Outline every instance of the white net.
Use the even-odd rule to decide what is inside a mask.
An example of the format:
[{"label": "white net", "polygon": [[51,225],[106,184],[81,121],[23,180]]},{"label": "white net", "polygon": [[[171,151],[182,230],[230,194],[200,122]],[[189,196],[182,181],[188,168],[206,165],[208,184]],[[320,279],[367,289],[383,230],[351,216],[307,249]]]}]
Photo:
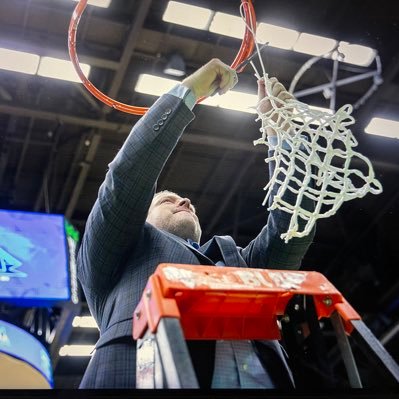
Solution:
[{"label": "white net", "polygon": [[[287,242],[294,237],[302,237],[309,234],[317,219],[328,217],[335,214],[344,201],[362,197],[368,193],[378,194],[382,192],[382,186],[376,178],[369,158],[353,150],[358,144],[349,127],[356,122],[351,115],[352,105],[345,105],[334,114],[312,109],[305,103],[292,99],[285,101],[272,95],[272,83],[266,73],[264,77],[267,96],[257,105],[258,119],[262,121],[262,137],[255,141],[254,145],[263,144],[270,146],[267,139],[267,128],[273,128],[277,137],[277,144],[271,157],[266,158],[266,163],[275,162],[275,170],[264,190],[267,192],[263,205],[267,203],[272,191],[275,195],[268,209],[279,209],[292,215],[287,232],[280,236]],[[307,199],[313,200],[315,204],[314,210],[307,210],[303,205]],[[261,112],[264,101],[269,101],[272,108],[265,113]],[[294,194],[287,197],[295,198],[294,204],[284,200],[288,191]],[[305,222],[304,227],[300,228],[300,218]],[[365,173],[360,170],[361,166],[366,169]]]},{"label": "white net", "polygon": [[[363,197],[368,193],[379,194],[383,191],[381,183],[376,179],[372,165],[367,157],[353,150],[358,144],[349,127],[356,122],[351,115],[353,109],[351,105],[345,105],[333,113],[313,109],[308,105],[295,99],[286,91],[281,91],[274,97],[272,86],[275,82],[270,79],[265,71],[254,29],[255,21],[251,21],[247,27],[253,34],[265,85],[266,96],[257,104],[258,120],[262,120],[262,137],[255,141],[254,145],[263,144],[274,150],[272,155],[265,159],[266,163],[275,162],[274,172],[264,190],[268,191],[262,205],[268,204],[269,198],[273,198],[268,210],[278,209],[291,215],[287,231],[280,236],[287,243],[292,237],[302,237],[309,234],[317,219],[326,218],[335,214],[343,202]],[[268,142],[268,129],[272,129],[277,137],[277,144],[273,145]],[[251,60],[257,79],[262,78]],[[243,3],[239,11],[244,21]],[[313,201],[316,206],[307,206]]]},{"label": "white net", "polygon": [[[335,214],[343,202],[362,197],[369,193],[378,194],[382,192],[382,186],[375,176],[373,168],[368,158],[353,150],[358,144],[349,127],[356,122],[351,115],[353,108],[347,104],[334,113],[313,109],[308,105],[293,98],[285,90],[274,96],[272,86],[275,82],[270,79],[265,71],[254,29],[255,21],[250,21],[248,28],[253,34],[265,85],[266,95],[257,106],[258,120],[262,120],[262,137],[255,141],[254,145],[263,144],[273,148],[272,156],[265,159],[266,163],[275,162],[274,172],[264,190],[267,191],[263,205],[268,203],[270,197],[272,200],[268,210],[278,209],[291,215],[288,230],[280,236],[287,242],[294,237],[303,237],[310,233],[318,218],[326,218]],[[268,141],[268,129],[272,129],[277,137],[277,145],[271,146]],[[262,78],[251,60],[257,79]],[[244,21],[243,5],[240,6],[240,13]],[[313,201],[316,206],[307,206]]]}]

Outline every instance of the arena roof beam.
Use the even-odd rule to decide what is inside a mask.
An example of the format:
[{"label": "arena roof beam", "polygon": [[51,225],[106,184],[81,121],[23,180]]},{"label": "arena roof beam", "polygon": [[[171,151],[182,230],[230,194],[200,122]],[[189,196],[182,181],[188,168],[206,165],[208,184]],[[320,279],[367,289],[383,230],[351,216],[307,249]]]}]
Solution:
[{"label": "arena roof beam", "polygon": [[[122,55],[120,59],[118,68],[112,82],[108,95],[109,97],[114,98],[118,93],[120,89],[132,56],[133,51],[136,46],[140,32],[143,27],[145,19],[149,11],[152,0],[141,0],[137,8],[137,12],[129,33]],[[101,133],[99,134],[95,134],[92,141],[84,163],[83,164],[75,185],[72,190],[72,194],[66,208],[65,214],[67,218],[71,218],[88,175],[93,161],[95,157],[101,141]],[[103,114],[101,118],[103,120],[108,113],[113,109],[105,104],[102,109]]]},{"label": "arena roof beam", "polygon": [[14,177],[13,186],[14,188],[17,187],[18,182],[23,166],[28,148],[31,142],[31,136],[35,119],[34,118],[30,118],[28,127],[23,143],[21,154],[19,158],[16,172]]},{"label": "arena roof beam", "polygon": [[85,159],[81,164],[81,169],[79,175],[73,188],[71,196],[65,210],[65,215],[67,219],[71,219],[85,182],[89,173],[91,165],[94,160],[96,154],[101,141],[101,134],[97,133],[92,137],[90,146],[85,158]]},{"label": "arena roof beam", "polygon": [[[111,131],[117,134],[127,135],[132,129],[132,124],[124,124],[102,120],[75,116],[47,111],[37,110],[29,108],[4,105],[0,105],[0,113],[24,117],[31,117],[44,120],[53,121],[59,121],[67,124],[76,125],[82,127],[86,127],[97,128],[103,130]],[[255,152],[260,152],[264,153],[265,149],[260,146],[255,146],[250,142],[231,139],[219,138],[211,135],[209,136],[193,130],[189,130],[190,134],[186,134],[182,136],[181,143],[187,143],[229,149],[238,151]],[[36,141],[38,145],[41,142]],[[17,140],[12,139],[10,141]]]},{"label": "arena roof beam", "polygon": [[[122,134],[126,135],[132,130],[132,124],[125,124],[96,119],[80,117],[65,114],[61,114],[53,112],[37,110],[29,108],[4,105],[0,104],[0,113],[18,116],[35,118],[52,121],[59,121],[68,124],[84,127],[91,127],[113,132],[117,134]],[[264,146],[254,146],[251,142],[224,138],[204,134],[195,130],[188,129],[181,139],[180,142],[185,143],[221,148],[254,153],[261,153],[266,154]],[[395,173],[399,172],[399,165],[387,161],[375,160],[371,159],[373,166],[379,168]],[[43,142],[36,140],[35,145],[48,145]],[[16,142],[19,140],[11,138],[9,142]]]},{"label": "arena roof beam", "polygon": [[63,185],[62,191],[58,199],[57,204],[55,209],[60,212],[65,209],[66,197],[70,190],[69,191],[73,177],[74,177],[76,168],[83,157],[83,152],[89,142],[91,145],[91,139],[87,133],[81,134],[77,147],[75,147],[74,156],[69,169],[68,174]]}]

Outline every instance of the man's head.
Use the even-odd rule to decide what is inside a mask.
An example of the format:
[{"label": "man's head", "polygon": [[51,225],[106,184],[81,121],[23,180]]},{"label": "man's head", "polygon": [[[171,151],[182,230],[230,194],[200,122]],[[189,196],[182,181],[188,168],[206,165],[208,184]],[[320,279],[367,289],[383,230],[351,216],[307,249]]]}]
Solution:
[{"label": "man's head", "polygon": [[177,194],[166,190],[160,192],[155,195],[150,206],[147,218],[147,222],[158,228],[162,229],[182,238],[186,240],[189,239],[199,243],[202,231],[200,225],[195,209],[188,198],[182,198]]}]

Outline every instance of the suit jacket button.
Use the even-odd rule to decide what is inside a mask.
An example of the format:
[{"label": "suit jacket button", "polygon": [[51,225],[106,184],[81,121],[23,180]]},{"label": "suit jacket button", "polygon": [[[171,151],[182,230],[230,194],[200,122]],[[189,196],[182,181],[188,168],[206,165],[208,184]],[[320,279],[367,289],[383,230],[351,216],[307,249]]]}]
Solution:
[{"label": "suit jacket button", "polygon": [[171,114],[172,111],[169,107],[165,112],[166,116],[167,115]]},{"label": "suit jacket button", "polygon": [[169,115],[164,115],[166,114],[162,115],[162,120],[165,120],[163,121],[167,120],[168,116]]},{"label": "suit jacket button", "polygon": [[162,126],[164,123],[165,122],[161,119],[157,122],[159,126]]},{"label": "suit jacket button", "polygon": [[159,127],[156,123],[153,127],[154,132],[155,131],[158,131],[159,129]]}]

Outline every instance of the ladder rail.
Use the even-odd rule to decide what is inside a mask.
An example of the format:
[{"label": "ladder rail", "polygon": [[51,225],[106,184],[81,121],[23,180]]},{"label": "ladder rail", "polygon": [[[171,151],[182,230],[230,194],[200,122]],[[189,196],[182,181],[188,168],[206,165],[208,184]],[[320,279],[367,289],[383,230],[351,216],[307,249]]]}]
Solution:
[{"label": "ladder rail", "polygon": [[375,336],[362,320],[354,320],[352,323],[354,327],[354,331],[352,335],[355,341],[363,352],[380,370],[384,370],[387,374],[388,379],[399,384],[399,366],[393,358],[381,343]]},{"label": "ladder rail", "polygon": [[345,332],[341,317],[336,311],[331,316],[331,320],[337,337],[337,341],[341,354],[347,373],[350,386],[353,388],[363,388],[359,373],[353,353],[347,336]]}]

